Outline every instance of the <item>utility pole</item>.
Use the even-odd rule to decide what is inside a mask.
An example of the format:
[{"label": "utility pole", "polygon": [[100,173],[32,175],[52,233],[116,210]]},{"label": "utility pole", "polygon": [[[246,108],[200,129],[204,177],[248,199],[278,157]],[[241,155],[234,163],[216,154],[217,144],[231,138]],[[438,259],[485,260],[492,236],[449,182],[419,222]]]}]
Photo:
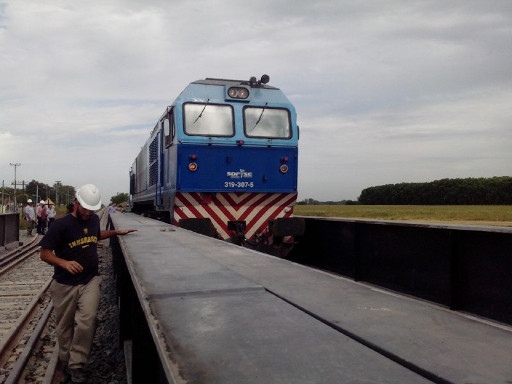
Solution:
[{"label": "utility pole", "polygon": [[14,166],[14,180],[13,185],[14,183],[14,204],[15,212],[19,211],[18,210],[16,196],[16,188],[17,184],[16,171],[18,166],[21,166],[21,163],[10,163],[11,166]]},{"label": "utility pole", "polygon": [[2,188],[1,199],[2,211],[0,211],[0,213],[4,213],[5,212],[4,203],[4,180],[2,180]]},{"label": "utility pole", "polygon": [[56,196],[56,200],[55,202],[57,208],[59,203],[58,198],[58,188],[60,187],[61,181],[59,180],[60,181],[55,181]]}]

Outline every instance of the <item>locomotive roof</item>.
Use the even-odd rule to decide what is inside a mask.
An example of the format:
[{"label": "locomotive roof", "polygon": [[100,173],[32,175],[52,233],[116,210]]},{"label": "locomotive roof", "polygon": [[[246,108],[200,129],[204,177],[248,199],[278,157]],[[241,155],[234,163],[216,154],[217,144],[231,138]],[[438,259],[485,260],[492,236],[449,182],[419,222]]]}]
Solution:
[{"label": "locomotive roof", "polygon": [[242,85],[259,88],[272,89],[276,90],[280,89],[266,84],[264,84],[258,81],[244,80],[223,79],[217,78],[205,78],[207,79],[202,79],[192,82],[192,84],[216,85],[221,86],[230,85],[234,86],[238,85]]}]

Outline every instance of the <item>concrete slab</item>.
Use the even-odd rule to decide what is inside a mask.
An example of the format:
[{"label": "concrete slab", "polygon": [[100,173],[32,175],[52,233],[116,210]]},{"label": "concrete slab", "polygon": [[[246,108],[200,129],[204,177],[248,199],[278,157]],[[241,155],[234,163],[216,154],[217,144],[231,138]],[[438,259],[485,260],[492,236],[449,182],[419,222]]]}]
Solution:
[{"label": "concrete slab", "polygon": [[[235,375],[253,370],[267,380],[258,382],[274,382],[284,371],[274,365],[284,364],[287,370],[300,372],[293,380],[276,382],[297,382],[298,377],[305,377],[305,382],[419,382],[423,380],[409,369],[439,383],[504,383],[512,380],[512,328],[469,317],[426,302],[394,294],[340,277],[307,268],[288,261],[252,251],[130,214],[115,216],[116,228],[137,228],[138,232],[121,238],[121,244],[149,299],[173,353],[183,353],[184,365],[196,365],[207,373],[209,362]],[[218,373],[219,382],[226,382],[224,373]],[[266,345],[265,332],[270,332],[271,337]],[[323,377],[343,379],[323,381]],[[277,371],[273,377],[266,369]],[[237,363],[244,369],[236,369]]]}]

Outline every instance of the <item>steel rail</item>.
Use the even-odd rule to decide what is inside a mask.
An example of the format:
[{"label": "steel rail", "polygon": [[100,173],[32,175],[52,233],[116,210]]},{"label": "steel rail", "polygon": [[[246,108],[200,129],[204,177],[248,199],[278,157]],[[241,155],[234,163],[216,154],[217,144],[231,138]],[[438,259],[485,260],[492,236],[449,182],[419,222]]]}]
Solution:
[{"label": "steel rail", "polygon": [[27,343],[23,351],[17,360],[8,377],[4,384],[17,384],[20,379],[36,345],[49,319],[53,309],[53,303],[51,302],[46,308],[43,314],[39,320],[38,324]]}]

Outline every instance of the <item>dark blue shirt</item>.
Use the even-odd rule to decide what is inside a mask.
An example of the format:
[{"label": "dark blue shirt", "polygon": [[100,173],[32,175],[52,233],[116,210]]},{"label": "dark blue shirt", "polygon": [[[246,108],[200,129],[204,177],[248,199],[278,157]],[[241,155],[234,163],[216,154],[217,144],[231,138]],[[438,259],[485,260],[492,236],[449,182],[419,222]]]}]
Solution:
[{"label": "dark blue shirt", "polygon": [[54,265],[54,279],[61,284],[72,285],[87,284],[93,277],[98,275],[98,263],[97,244],[100,238],[100,224],[99,217],[95,214],[91,216],[89,220],[85,221],[79,220],[71,214],[54,221],[39,244],[43,248],[53,250],[56,256],[63,259],[76,261],[83,266],[84,270],[80,273],[76,274],[72,274],[60,267]]}]

